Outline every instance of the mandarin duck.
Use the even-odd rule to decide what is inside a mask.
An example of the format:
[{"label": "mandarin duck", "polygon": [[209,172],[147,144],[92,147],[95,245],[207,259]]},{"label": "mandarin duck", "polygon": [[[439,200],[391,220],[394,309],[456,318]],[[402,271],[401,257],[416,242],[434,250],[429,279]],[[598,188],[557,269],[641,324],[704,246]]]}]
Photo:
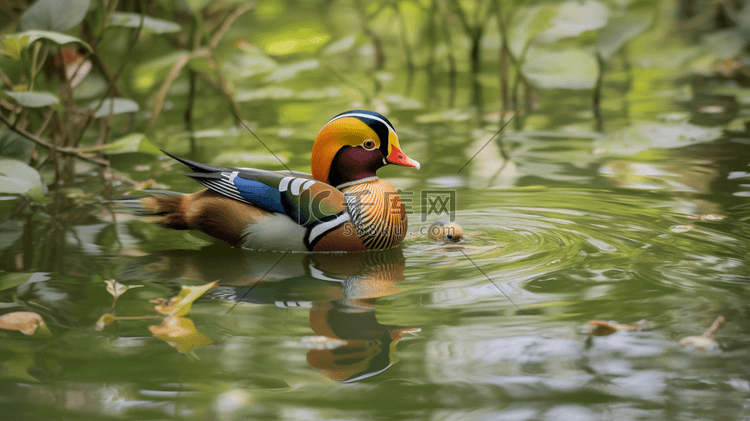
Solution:
[{"label": "mandarin duck", "polygon": [[186,175],[208,188],[197,193],[151,192],[152,196],[119,198],[118,202],[133,213],[154,216],[158,225],[168,228],[200,231],[239,247],[260,250],[291,251],[359,251],[391,248],[399,245],[406,235],[407,219],[404,205],[394,188],[376,175],[377,169],[390,164],[420,169],[420,164],[403,153],[394,127],[387,118],[377,112],[354,110],[337,115],[322,128],[314,142],[311,159],[312,174],[214,166],[195,162],[164,153],[189,167],[194,172]]}]

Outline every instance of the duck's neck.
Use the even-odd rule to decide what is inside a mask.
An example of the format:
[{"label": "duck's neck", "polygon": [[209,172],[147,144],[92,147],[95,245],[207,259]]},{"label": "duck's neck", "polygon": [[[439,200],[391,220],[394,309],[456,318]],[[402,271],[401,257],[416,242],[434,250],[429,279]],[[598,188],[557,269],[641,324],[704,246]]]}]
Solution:
[{"label": "duck's neck", "polygon": [[373,180],[377,178],[376,171],[384,165],[382,158],[379,154],[356,147],[348,147],[340,150],[334,158],[329,175],[329,184],[341,188],[344,186],[352,185],[361,180],[365,181],[369,180]]}]

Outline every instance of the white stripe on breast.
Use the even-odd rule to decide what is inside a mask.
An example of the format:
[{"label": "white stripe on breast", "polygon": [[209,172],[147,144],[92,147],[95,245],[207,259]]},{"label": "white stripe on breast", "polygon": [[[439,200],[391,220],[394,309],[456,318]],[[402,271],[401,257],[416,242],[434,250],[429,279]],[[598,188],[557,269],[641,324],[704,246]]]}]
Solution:
[{"label": "white stripe on breast", "polygon": [[334,219],[326,222],[321,223],[312,228],[309,235],[308,242],[312,243],[321,235],[327,231],[336,227],[350,220],[349,214],[345,212]]}]

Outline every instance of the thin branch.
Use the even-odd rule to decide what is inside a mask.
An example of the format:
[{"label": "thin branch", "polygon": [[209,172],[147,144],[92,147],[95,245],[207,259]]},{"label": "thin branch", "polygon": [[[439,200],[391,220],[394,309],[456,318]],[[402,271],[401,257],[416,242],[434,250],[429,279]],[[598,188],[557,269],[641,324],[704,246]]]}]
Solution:
[{"label": "thin branch", "polygon": [[150,130],[154,129],[158,118],[161,112],[169,89],[173,83],[181,73],[183,68],[193,59],[198,58],[207,58],[211,56],[211,52],[206,48],[204,47],[193,52],[179,59],[173,66],[158,92],[155,101],[151,117],[150,117],[148,126]]},{"label": "thin branch", "polygon": [[73,156],[88,162],[100,165],[105,167],[109,167],[109,162],[103,159],[84,155],[81,151],[76,148],[66,147],[58,147],[39,137],[20,128],[14,126],[4,115],[0,114],[0,120],[8,126],[14,132],[39,145],[51,150],[67,155]]},{"label": "thin branch", "polygon": [[37,131],[36,135],[37,137],[41,136],[44,131],[47,127],[51,120],[55,112],[55,110],[51,108],[47,110],[47,112],[42,123]]},{"label": "thin branch", "polygon": [[239,105],[235,99],[233,95],[232,90],[227,79],[224,74],[217,62],[213,50],[210,58],[209,59],[209,64],[216,72],[220,83],[219,84],[221,91],[225,96],[227,100],[230,104],[234,110],[235,114],[240,115],[240,110]]},{"label": "thin branch", "polygon": [[0,78],[7,87],[9,90],[13,90],[13,86],[14,86],[12,82],[4,72],[0,68]]},{"label": "thin branch", "polygon": [[209,42],[209,46],[213,49],[217,47],[219,42],[223,37],[231,26],[240,16],[254,8],[254,4],[250,3],[239,7],[228,16],[224,22],[216,31]]},{"label": "thin branch", "polygon": [[209,59],[209,63],[216,72],[219,80],[219,89],[227,98],[236,114],[239,114],[239,106],[234,98],[227,80],[217,63],[213,50],[217,47],[219,42],[231,26],[240,16],[253,8],[254,4],[247,4],[239,7],[228,16],[220,27],[216,31],[211,38],[209,42],[209,47],[204,47],[196,50],[178,60],[173,66],[158,92],[154,104],[152,114],[149,120],[148,126],[150,130],[154,129],[159,116],[162,110],[169,89],[174,82],[180,75],[185,66],[192,60],[196,58],[205,58]]},{"label": "thin branch", "polygon": [[459,4],[458,0],[452,0],[451,2],[454,13],[458,16],[462,26],[468,35],[472,36],[474,32],[474,28],[469,24],[468,19],[464,11]]}]

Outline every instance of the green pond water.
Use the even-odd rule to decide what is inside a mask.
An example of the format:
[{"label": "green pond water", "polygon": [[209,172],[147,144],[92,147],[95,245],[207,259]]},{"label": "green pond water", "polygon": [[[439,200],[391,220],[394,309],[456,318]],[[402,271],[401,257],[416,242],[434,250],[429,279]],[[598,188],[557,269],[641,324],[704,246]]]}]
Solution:
[{"label": "green pond water", "polygon": [[[508,420],[609,419],[739,420],[750,416],[750,336],[748,286],[750,279],[750,137],[741,126],[750,109],[741,105],[721,114],[699,111],[713,100],[678,105],[689,83],[662,73],[631,89],[623,89],[624,72],[604,80],[603,133],[595,130],[589,91],[541,91],[530,112],[520,113],[498,137],[497,80],[483,78],[483,109],[472,108],[467,73],[453,92],[444,71],[431,80],[424,72],[384,74],[375,102],[363,101],[358,91],[319,69],[285,91],[247,92],[241,101],[243,114],[261,139],[294,170],[308,171],[311,143],[318,129],[336,113],[359,107],[382,111],[394,122],[404,152],[422,163],[422,170],[388,167],[379,172],[411,201],[410,236],[398,250],[344,255],[265,253],[236,249],[196,233],[164,230],[133,216],[111,214],[104,197],[128,193],[129,184],[106,185],[92,168],[81,167],[73,187],[51,187],[44,207],[13,196],[0,202],[0,313],[31,311],[42,316],[51,334],[26,336],[17,331],[0,330],[0,404],[4,419],[102,420],[107,419],[496,419]],[[223,112],[198,133],[196,160],[218,164],[284,169],[263,147]],[[156,179],[156,188],[193,193],[200,186],[180,175],[187,170],[163,156],[130,154],[112,156],[114,169],[139,181]],[[426,200],[438,196],[448,201],[468,238],[457,246],[441,246],[418,234],[440,217]],[[163,334],[153,299],[175,297],[185,285],[201,285],[218,280],[218,284],[193,303],[188,314]],[[190,156],[179,103],[166,116],[153,142],[175,154]],[[682,337],[700,335],[718,315],[727,321],[715,336],[724,349],[702,351],[679,346]],[[608,336],[588,336],[585,324],[593,320],[631,323],[644,319],[652,323],[636,331],[621,331]],[[195,105],[199,120],[227,108],[214,96]],[[114,305],[104,280],[141,287],[123,292]],[[97,330],[97,320],[114,309],[115,316],[154,318],[121,320]],[[747,88],[721,82],[715,92],[748,95]]]}]

